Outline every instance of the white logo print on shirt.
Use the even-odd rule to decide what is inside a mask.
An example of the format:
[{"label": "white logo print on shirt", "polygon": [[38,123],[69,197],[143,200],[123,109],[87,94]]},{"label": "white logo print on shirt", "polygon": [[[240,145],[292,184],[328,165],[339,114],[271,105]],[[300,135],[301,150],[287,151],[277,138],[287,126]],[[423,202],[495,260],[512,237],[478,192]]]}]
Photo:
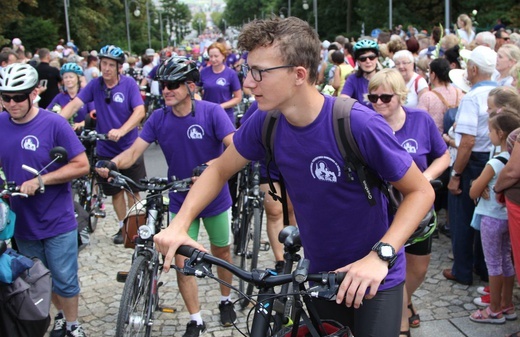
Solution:
[{"label": "white logo print on shirt", "polygon": [[22,149],[33,151],[36,151],[39,146],[39,142],[37,138],[35,136],[29,135],[22,139],[21,144]]},{"label": "white logo print on shirt", "polygon": [[228,83],[227,82],[225,78],[219,78],[218,80],[217,78],[216,84],[220,86],[224,86]]},{"label": "white logo print on shirt", "polygon": [[114,102],[121,103],[123,103],[125,101],[125,97],[123,93],[119,92],[118,92],[114,94],[112,98]]},{"label": "white logo print on shirt", "polygon": [[190,126],[187,131],[187,135],[189,139],[202,139],[204,135],[204,129],[199,125],[195,124],[191,126]]},{"label": "white logo print on shirt", "polygon": [[316,179],[323,181],[332,182],[336,182],[341,175],[341,171],[340,167],[332,158],[325,156],[320,156],[313,159],[310,166],[311,175]]},{"label": "white logo print on shirt", "polygon": [[417,153],[418,147],[418,142],[414,139],[407,139],[402,143],[402,147],[409,153]]}]

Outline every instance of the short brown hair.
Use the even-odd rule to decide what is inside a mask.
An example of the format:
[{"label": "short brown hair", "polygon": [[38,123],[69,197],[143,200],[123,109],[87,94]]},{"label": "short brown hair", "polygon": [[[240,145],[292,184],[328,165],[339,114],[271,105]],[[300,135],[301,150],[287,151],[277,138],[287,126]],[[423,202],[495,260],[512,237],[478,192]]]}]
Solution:
[{"label": "short brown hair", "polygon": [[252,51],[260,47],[276,46],[281,57],[287,64],[305,67],[308,72],[308,82],[315,83],[318,77],[318,68],[320,60],[321,43],[317,34],[307,22],[295,17],[290,17],[283,19],[277,17],[275,18],[260,20],[258,19],[251,22],[244,27],[238,39],[238,48],[248,51]]}]

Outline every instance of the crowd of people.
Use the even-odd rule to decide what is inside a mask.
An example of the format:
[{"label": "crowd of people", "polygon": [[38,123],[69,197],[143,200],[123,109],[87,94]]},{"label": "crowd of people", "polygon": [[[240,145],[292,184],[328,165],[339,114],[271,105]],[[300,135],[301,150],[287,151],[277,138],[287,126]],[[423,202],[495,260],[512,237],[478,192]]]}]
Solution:
[{"label": "crowd of people", "polygon": [[[257,20],[245,25],[238,39],[238,53],[223,37],[202,45],[167,47],[158,52],[148,48],[141,56],[130,55],[114,44],[81,54],[73,42],[60,41],[54,50],[39,48],[33,56],[25,51],[18,37],[0,53],[0,92],[4,112],[0,113],[0,129],[7,138],[0,146],[0,164],[8,180],[15,181],[30,198],[10,200],[19,220],[14,237],[21,253],[41,259],[53,275],[53,303],[57,310],[50,336],[87,336],[78,319],[79,294],[77,229],[69,182],[88,172],[85,150],[73,132],[84,127],[85,115],[96,116],[96,132],[107,134],[108,140],[97,144],[99,180],[106,182],[108,168],[115,169],[137,181],[146,176],[143,154],[153,141],[160,145],[168,165],[168,177],[189,178],[193,168],[205,162],[210,164],[189,193],[171,193],[169,208],[172,220],[168,228],[155,236],[156,248],[165,256],[164,271],[168,271],[171,260],[180,265],[184,259],[173,255],[180,244],[203,248],[197,241],[201,221],[209,235],[212,254],[231,262],[230,220],[235,190],[233,175],[249,161],[262,161],[261,189],[266,192],[271,178],[277,187],[283,174],[290,212],[288,223],[299,226],[306,257],[311,261],[311,271],[348,271],[335,302],[317,302],[321,316],[347,324],[357,336],[411,336],[410,328],[420,327],[420,317],[411,297],[421,285],[427,272],[432,248],[432,230],[409,242],[419,223],[437,224],[436,212],[446,210],[446,223],[438,223],[438,230],[452,238],[453,267],[442,272],[446,279],[471,286],[475,275],[490,285],[480,288],[474,303],[484,308],[468,317],[472,322],[496,324],[517,318],[513,301],[514,276],[520,277],[519,146],[514,146],[520,125],[520,35],[503,27],[475,34],[469,15],[461,14],[457,20],[457,28],[451,35],[435,26],[428,35],[413,28],[380,33],[377,38],[363,37],[353,42],[340,35],[332,42],[321,40],[307,23],[296,18]],[[371,191],[376,205],[368,203],[361,183],[341,178],[345,161],[337,147],[331,120],[335,101],[347,98],[356,99],[351,111],[351,129],[368,167],[403,196],[396,213],[389,211],[386,193],[379,189]],[[206,329],[199,302],[196,280],[179,274],[176,280],[190,316],[184,337],[200,336]],[[282,204],[266,194],[265,205],[268,232],[277,271],[283,270],[283,252],[276,240],[283,223]],[[103,192],[111,197],[118,222],[112,242],[122,244],[124,218],[138,196],[103,183]],[[51,166],[41,177],[49,188],[44,195],[37,195],[38,180],[18,168],[23,164],[39,168],[46,165],[49,150],[57,144],[67,148],[69,162]],[[261,133],[266,111],[280,110],[281,115],[274,139],[276,163],[267,171]],[[230,327],[237,321],[230,289],[221,285],[220,324]],[[145,115],[147,92],[162,97],[164,106]],[[235,109],[247,95],[256,100],[241,121],[236,119]],[[318,165],[337,178],[325,181],[313,174]],[[218,277],[231,284],[232,275],[219,268]],[[434,192],[431,180],[442,180],[444,188]],[[345,245],[342,239],[348,235],[353,244]]]}]

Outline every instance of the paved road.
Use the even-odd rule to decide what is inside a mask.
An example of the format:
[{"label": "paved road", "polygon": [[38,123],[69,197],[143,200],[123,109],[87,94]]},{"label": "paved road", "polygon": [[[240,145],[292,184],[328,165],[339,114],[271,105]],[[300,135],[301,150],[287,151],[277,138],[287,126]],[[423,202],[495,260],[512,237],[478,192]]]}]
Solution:
[{"label": "paved road", "polygon": [[[449,337],[496,337],[520,330],[520,320],[496,326],[472,323],[467,317],[476,309],[471,300],[477,296],[476,288],[483,283],[476,282],[473,286],[463,286],[444,279],[442,275],[442,269],[451,267],[451,262],[447,256],[450,249],[450,240],[443,235],[434,240],[432,258],[426,280],[414,297],[413,301],[421,317],[421,327],[412,330],[412,336],[417,337],[444,336]],[[132,251],[112,244],[111,237],[116,231],[116,219],[110,203],[107,203],[107,217],[99,222],[98,228],[91,238],[92,244],[80,253],[80,279],[82,290],[80,301],[80,318],[89,336],[93,337],[104,336],[114,336],[115,326],[123,284],[116,282],[116,271],[129,271]],[[175,275],[171,273],[162,275],[161,301],[164,305],[176,308],[177,312],[172,314],[156,313],[153,336],[182,336],[189,318],[177,289]],[[221,328],[218,323],[218,313],[217,302],[220,296],[215,280],[203,279],[198,282],[200,289],[199,296],[203,307],[202,314],[208,328],[207,335],[215,337],[226,336],[242,336],[233,328]],[[152,145],[146,158],[149,176],[156,175],[164,175],[165,169],[158,146]],[[273,267],[272,252],[262,252],[260,259],[260,267]],[[245,329],[247,312],[238,311],[238,328]],[[520,304],[520,290],[515,288],[515,303]],[[202,242],[207,246],[208,242],[204,232]]]}]

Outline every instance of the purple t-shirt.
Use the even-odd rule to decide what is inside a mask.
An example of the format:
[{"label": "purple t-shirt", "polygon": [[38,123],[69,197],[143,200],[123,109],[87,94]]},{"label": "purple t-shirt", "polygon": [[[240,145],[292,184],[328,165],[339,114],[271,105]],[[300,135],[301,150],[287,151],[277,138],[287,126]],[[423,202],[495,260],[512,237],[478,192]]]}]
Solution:
[{"label": "purple t-shirt", "polygon": [[[120,75],[118,84],[108,91],[102,77],[96,80],[91,81],[79,92],[78,96],[84,103],[95,102],[97,120],[96,125],[96,131],[99,133],[107,133],[112,129],[118,129],[129,119],[136,107],[144,104],[138,87],[134,79],[128,76]],[[138,136],[137,126],[117,142],[105,141],[97,142],[97,155],[104,157],[113,157],[130,147]],[[107,93],[109,93],[110,101],[107,105],[105,100]]]},{"label": "purple t-shirt", "polygon": [[[63,108],[72,100],[68,93],[65,92],[57,94],[46,109],[52,111],[53,106],[57,105]],[[86,114],[90,113],[90,111],[95,110],[94,102],[90,102],[83,105],[77,112],[74,116],[73,121],[77,123],[82,122],[85,118]]]},{"label": "purple t-shirt", "polygon": [[[50,163],[49,151],[56,146],[63,146],[67,151],[69,160],[85,151],[85,149],[66,120],[55,113],[40,109],[37,116],[26,124],[14,124],[7,113],[0,113],[0,133],[2,137],[0,144],[0,160],[8,181],[15,181],[18,186],[35,176],[21,168],[24,164],[36,169],[40,170]],[[75,219],[71,187],[70,183],[63,184],[47,185],[44,194],[38,194],[25,198],[15,197],[11,198],[11,207],[17,215],[15,231],[15,238],[26,240],[40,240],[68,232],[78,227]],[[67,163],[54,163],[45,170],[42,174],[58,169]]]},{"label": "purple t-shirt", "polygon": [[[204,89],[203,100],[219,104],[231,100],[234,92],[241,89],[241,85],[237,73],[233,70],[227,67],[221,73],[215,74],[212,67],[209,66],[201,70],[200,75],[201,80],[200,81],[199,86]],[[233,125],[235,121],[233,108],[225,109]]]},{"label": "purple t-shirt", "polygon": [[395,136],[401,145],[411,156],[421,171],[424,171],[432,161],[440,157],[446,153],[447,147],[438,130],[432,117],[425,111],[420,109],[403,107],[406,114],[406,119],[404,124],[401,129],[395,132]]},{"label": "purple t-shirt", "polygon": [[[168,179],[174,176],[178,179],[184,179],[192,176],[192,171],[195,167],[221,155],[223,151],[223,139],[235,130],[225,112],[219,105],[204,101],[195,101],[195,113],[182,117],[175,116],[170,107],[154,111],[143,127],[140,137],[148,143],[158,141],[168,164]],[[227,184],[215,199],[201,213],[198,217],[205,217],[217,215],[225,211],[231,207],[231,198]],[[170,192],[170,211],[174,213],[178,212],[188,192],[180,192],[176,193]]]},{"label": "purple t-shirt", "polygon": [[352,73],[347,79],[341,93],[346,95],[357,100],[362,104],[372,109],[372,104],[365,99],[364,95],[368,93],[368,86],[369,82],[364,76],[358,77],[356,73]]},{"label": "purple t-shirt", "polygon": [[[380,240],[389,227],[389,217],[386,200],[380,191],[374,188],[372,192],[376,201],[375,207],[370,205],[358,180],[348,182],[343,169],[344,162],[335,140],[332,118],[333,97],[325,96],[325,103],[318,117],[307,127],[297,127],[290,125],[282,114],[276,131],[274,149],[277,164],[286,184],[287,190],[293,204],[306,256],[310,261],[311,272],[324,271],[331,271],[360,259],[367,255],[374,244]],[[361,152],[370,167],[375,169],[386,181],[397,181],[403,177],[411,165],[412,159],[396,140],[392,131],[384,119],[373,111],[359,104],[355,104],[351,112],[351,122],[353,135],[359,146]],[[255,113],[246,121],[234,135],[234,144],[240,154],[250,160],[260,160],[266,155],[262,142],[262,129],[265,118],[265,114]],[[389,271],[385,284],[381,285],[381,289],[388,289],[404,281],[405,273],[405,260],[402,248],[395,265]]]}]

